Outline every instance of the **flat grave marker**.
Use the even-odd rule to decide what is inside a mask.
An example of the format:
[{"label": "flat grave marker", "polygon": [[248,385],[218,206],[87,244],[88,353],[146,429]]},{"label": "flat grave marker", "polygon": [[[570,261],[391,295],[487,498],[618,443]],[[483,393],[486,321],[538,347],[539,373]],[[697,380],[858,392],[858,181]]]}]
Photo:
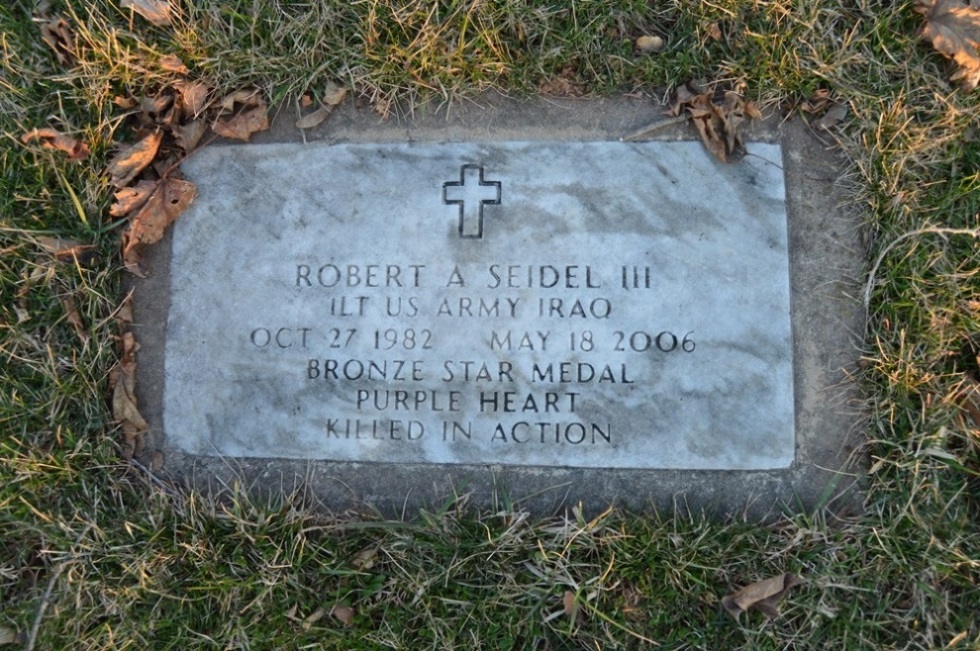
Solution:
[{"label": "flat grave marker", "polygon": [[[167,257],[166,294],[163,328],[146,361],[157,373],[154,440],[178,476],[222,467],[254,479],[303,475],[333,507],[347,500],[392,506],[401,501],[426,504],[459,483],[520,498],[552,489],[551,504],[567,502],[579,477],[589,498],[635,505],[691,493],[712,499],[732,481],[743,484],[733,495],[747,500],[747,486],[791,485],[812,453],[799,439],[800,406],[812,390],[801,379],[794,325],[791,222],[781,145],[754,142],[751,155],[731,166],[717,162],[695,141],[536,140],[510,137],[456,142],[392,140],[209,147],[197,152],[182,168],[199,189],[196,201],[176,224]],[[346,487],[344,500],[327,494],[333,481]]]}]

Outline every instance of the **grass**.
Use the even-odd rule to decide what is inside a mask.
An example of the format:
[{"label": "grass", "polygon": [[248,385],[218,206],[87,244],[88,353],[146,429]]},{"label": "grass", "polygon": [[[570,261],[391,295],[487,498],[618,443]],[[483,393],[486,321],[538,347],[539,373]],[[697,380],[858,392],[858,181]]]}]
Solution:
[{"label": "grass", "polygon": [[[0,640],[36,649],[316,649],[325,648],[542,649],[975,649],[980,648],[980,426],[961,405],[975,384],[980,323],[980,210],[980,96],[950,87],[951,65],[915,35],[922,21],[909,2],[782,0],[517,2],[243,1],[184,3],[182,17],[172,28],[156,28],[107,0],[51,2],[76,32],[77,66],[61,67],[41,41],[29,0],[11,0],[0,6],[0,431]],[[274,102],[337,80],[382,113],[406,109],[425,97],[448,101],[490,88],[519,96],[560,80],[583,94],[642,93],[661,98],[690,79],[720,80],[767,107],[803,120],[792,108],[823,88],[851,111],[827,136],[849,156],[852,203],[865,217],[869,264],[880,259],[870,291],[862,377],[872,416],[867,435],[871,466],[864,515],[843,521],[824,512],[788,517],[773,525],[611,511],[596,519],[532,519],[522,512],[471,509],[464,499],[401,524],[349,514],[328,518],[305,509],[303,495],[264,505],[242,496],[220,506],[160,485],[120,460],[118,434],[108,408],[108,374],[119,353],[113,314],[120,301],[119,225],[106,216],[112,195],[102,172],[113,143],[129,137],[114,96],[155,92],[171,78],[155,64],[163,54],[176,54],[200,77],[225,90],[255,83]],[[733,620],[718,601],[736,588],[784,571],[807,578],[782,604],[780,618],[770,623],[755,612]],[[93,155],[82,165],[18,139],[21,133],[46,125],[87,140]],[[89,263],[57,262],[42,247],[43,236],[70,238],[95,247]],[[660,34],[668,44],[660,54],[638,56],[631,41],[641,34]],[[78,309],[86,342],[68,319],[68,297]],[[572,619],[562,611],[566,591],[584,615]],[[330,612],[338,605],[354,610],[349,624]]]}]

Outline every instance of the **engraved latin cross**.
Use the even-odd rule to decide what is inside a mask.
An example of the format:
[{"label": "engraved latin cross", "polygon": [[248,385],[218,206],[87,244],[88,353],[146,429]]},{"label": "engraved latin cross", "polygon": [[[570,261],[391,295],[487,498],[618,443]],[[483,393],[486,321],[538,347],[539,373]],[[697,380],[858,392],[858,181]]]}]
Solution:
[{"label": "engraved latin cross", "polygon": [[478,239],[483,238],[484,205],[499,205],[501,201],[501,182],[485,181],[483,167],[475,164],[465,164],[460,168],[460,181],[448,181],[443,184],[443,199],[445,204],[459,205],[459,237]]}]

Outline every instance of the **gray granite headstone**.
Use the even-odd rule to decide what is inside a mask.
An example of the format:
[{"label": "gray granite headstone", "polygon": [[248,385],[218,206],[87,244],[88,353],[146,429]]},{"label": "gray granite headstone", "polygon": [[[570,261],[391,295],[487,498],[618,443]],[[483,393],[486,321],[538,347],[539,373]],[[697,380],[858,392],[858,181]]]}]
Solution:
[{"label": "gray granite headstone", "polygon": [[[813,389],[801,375],[799,305],[794,315],[791,222],[783,147],[757,141],[739,164],[723,165],[693,141],[620,142],[609,137],[545,138],[496,137],[451,141],[403,138],[207,147],[186,161],[182,171],[199,187],[197,200],[175,225],[170,252],[165,328],[148,361],[159,360],[155,445],[165,452],[169,468],[186,477],[225,468],[257,481],[294,485],[298,476],[332,507],[362,501],[388,508],[404,502],[428,504],[465,485],[488,496],[498,490],[517,500],[551,490],[550,505],[584,496],[597,501],[639,505],[679,495],[715,499],[732,484],[737,499],[751,500],[752,478],[798,492],[813,450],[800,438],[801,406]],[[766,495],[770,504],[792,495]]]}]

